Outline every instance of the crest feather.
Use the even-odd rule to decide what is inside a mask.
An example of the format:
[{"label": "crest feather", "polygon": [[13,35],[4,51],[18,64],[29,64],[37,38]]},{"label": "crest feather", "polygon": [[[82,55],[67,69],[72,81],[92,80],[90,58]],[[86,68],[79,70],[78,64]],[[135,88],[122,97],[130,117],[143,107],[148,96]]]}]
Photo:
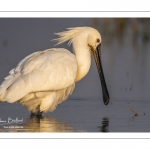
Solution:
[{"label": "crest feather", "polygon": [[68,31],[58,32],[60,33],[56,33],[54,34],[60,37],[52,40],[52,41],[56,41],[57,42],[56,45],[58,45],[63,43],[67,41],[68,41],[68,45],[70,46],[73,40],[73,38],[84,30],[86,30],[84,29],[88,27],[76,27],[74,28],[67,28]]}]

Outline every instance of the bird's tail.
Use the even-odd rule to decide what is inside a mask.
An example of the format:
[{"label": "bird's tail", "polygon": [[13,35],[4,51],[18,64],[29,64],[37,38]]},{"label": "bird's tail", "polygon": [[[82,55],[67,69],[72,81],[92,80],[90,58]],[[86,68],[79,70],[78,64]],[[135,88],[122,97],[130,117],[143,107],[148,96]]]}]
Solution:
[{"label": "bird's tail", "polygon": [[5,100],[4,99],[6,92],[6,90],[4,93],[0,95],[0,103],[4,102]]},{"label": "bird's tail", "polygon": [[7,90],[16,79],[18,78],[19,74],[14,75],[16,74],[14,74],[14,69],[12,69],[9,73],[9,75],[8,76],[4,78],[4,80],[0,86],[0,102],[6,101],[4,100],[5,98],[5,96],[7,92]]}]

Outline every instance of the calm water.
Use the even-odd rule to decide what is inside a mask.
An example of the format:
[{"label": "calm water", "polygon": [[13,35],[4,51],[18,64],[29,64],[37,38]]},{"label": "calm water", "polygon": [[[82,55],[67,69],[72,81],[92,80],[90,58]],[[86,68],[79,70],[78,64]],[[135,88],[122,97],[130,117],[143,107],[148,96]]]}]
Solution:
[{"label": "calm water", "polygon": [[[17,65],[17,63],[27,55],[35,51],[38,51],[53,47],[54,43],[49,40],[56,38],[53,33],[65,30],[65,28],[77,26],[95,26],[101,33],[103,41],[102,44],[102,58],[103,68],[110,96],[111,103],[105,107],[102,100],[101,87],[97,70],[95,63],[92,56],[92,61],[91,68],[87,76],[77,84],[73,93],[68,100],[59,105],[54,112],[45,114],[43,114],[43,118],[31,117],[26,107],[24,107],[17,103],[13,104],[3,103],[0,104],[0,131],[3,132],[150,132],[150,63],[150,38],[143,39],[143,28],[139,26],[139,33],[135,36],[132,31],[133,27],[131,23],[135,20],[128,21],[124,30],[120,35],[115,29],[115,32],[110,34],[110,23],[106,25],[102,25],[105,21],[101,19],[97,22],[93,24],[90,18],[82,19],[47,19],[0,19],[0,27],[1,31],[0,38],[0,82],[2,82],[4,77],[7,76],[9,71]],[[136,118],[128,106],[128,102],[138,114]],[[12,123],[12,120],[20,120],[20,123]],[[71,48],[64,44],[58,47]],[[147,33],[150,32],[149,25],[148,28],[145,27]],[[113,26],[117,26],[117,22],[114,22]]]},{"label": "calm water", "polygon": [[[15,104],[9,105],[11,104],[4,103],[0,105],[1,121],[7,120],[7,124],[0,125],[0,131],[3,132],[150,132],[150,120],[149,122],[150,114],[149,110],[150,106],[150,101],[142,101],[144,102],[138,101],[135,102],[130,100],[130,104],[133,108],[138,114],[138,116],[134,116],[134,115],[128,106],[128,101],[112,101],[109,106],[104,106],[100,101],[102,100],[95,100],[89,99],[91,100],[68,100],[58,106],[54,112],[45,114],[40,118],[35,117],[31,117],[27,109],[19,104]],[[16,120],[16,118],[23,121],[19,123],[12,123],[12,120]],[[7,113],[6,110],[10,110]],[[9,118],[9,124],[8,122]]]}]

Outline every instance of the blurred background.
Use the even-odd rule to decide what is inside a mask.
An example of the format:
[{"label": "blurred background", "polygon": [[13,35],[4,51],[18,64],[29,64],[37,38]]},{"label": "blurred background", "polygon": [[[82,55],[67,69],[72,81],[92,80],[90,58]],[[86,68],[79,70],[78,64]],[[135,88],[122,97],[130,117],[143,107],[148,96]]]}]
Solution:
[{"label": "blurred background", "polygon": [[[102,63],[107,84],[110,95],[111,100],[137,100],[135,101],[149,100],[150,98],[150,56],[150,19],[146,18],[78,18],[1,18],[0,23],[0,83],[2,82],[4,77],[7,76],[9,71],[13,68],[26,56],[36,51],[39,51],[54,47],[55,43],[51,40],[57,37],[54,34],[54,33],[66,30],[66,28],[72,27],[83,26],[90,26],[95,28],[101,33],[102,39]],[[101,87],[98,74],[94,60],[92,55],[92,63],[91,68],[89,72],[86,77],[76,84],[76,87],[73,93],[70,97],[70,99],[102,99]],[[65,43],[56,47],[65,47],[71,51],[72,51],[72,47],[67,45],[67,43]]]}]

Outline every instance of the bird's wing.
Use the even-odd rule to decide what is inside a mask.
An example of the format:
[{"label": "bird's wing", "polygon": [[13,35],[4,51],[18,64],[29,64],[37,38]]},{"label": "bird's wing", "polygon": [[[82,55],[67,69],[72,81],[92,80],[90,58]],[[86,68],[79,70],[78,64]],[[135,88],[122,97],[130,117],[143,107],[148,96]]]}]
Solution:
[{"label": "bird's wing", "polygon": [[29,55],[19,62],[17,66],[15,66],[17,67],[11,70],[10,71],[8,76],[4,78],[4,80],[2,84],[0,86],[0,96],[2,95],[11,84],[15,82],[16,79],[20,77],[22,70],[23,69],[25,64],[32,58],[33,58],[37,55],[41,53],[41,51],[37,52],[36,52]]},{"label": "bird's wing", "polygon": [[75,56],[67,50],[63,49],[48,49],[48,50],[37,52],[30,55],[25,58],[18,64],[16,68],[10,71],[10,75],[6,77],[4,82],[2,84],[0,90],[1,93],[7,91],[5,95],[5,99],[10,102],[14,102],[25,96],[27,94],[31,92],[42,91],[48,91],[57,90],[65,88],[73,83],[75,80],[77,72],[77,64]]}]

